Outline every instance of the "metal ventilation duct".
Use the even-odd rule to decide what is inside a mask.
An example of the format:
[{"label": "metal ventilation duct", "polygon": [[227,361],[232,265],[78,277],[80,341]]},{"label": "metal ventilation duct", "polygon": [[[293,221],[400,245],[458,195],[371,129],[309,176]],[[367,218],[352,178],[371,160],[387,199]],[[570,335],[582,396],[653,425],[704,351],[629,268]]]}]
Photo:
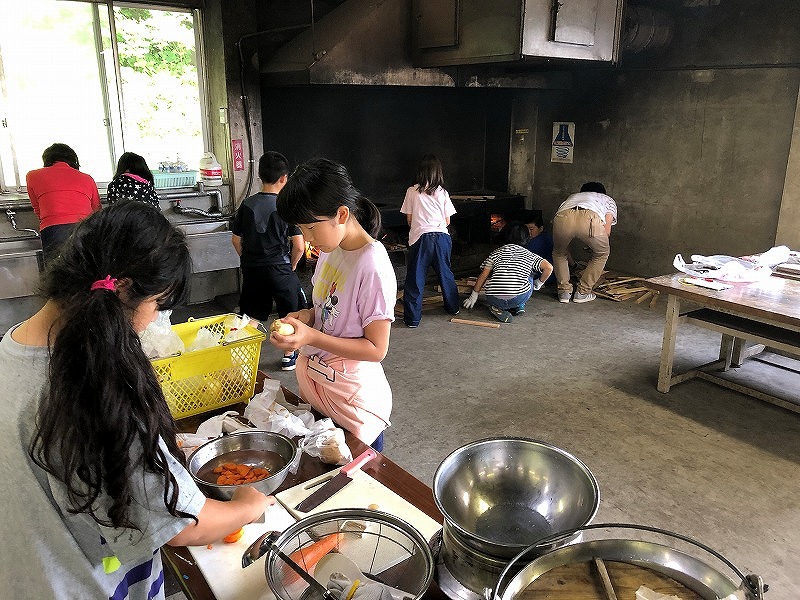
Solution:
[{"label": "metal ventilation duct", "polygon": [[410,3],[406,0],[348,0],[323,17],[313,28],[306,30],[280,48],[270,56],[262,56],[260,70],[265,81],[275,85],[304,84],[344,84],[430,86],[454,86],[455,82],[452,77],[437,69],[414,68],[411,64]]}]

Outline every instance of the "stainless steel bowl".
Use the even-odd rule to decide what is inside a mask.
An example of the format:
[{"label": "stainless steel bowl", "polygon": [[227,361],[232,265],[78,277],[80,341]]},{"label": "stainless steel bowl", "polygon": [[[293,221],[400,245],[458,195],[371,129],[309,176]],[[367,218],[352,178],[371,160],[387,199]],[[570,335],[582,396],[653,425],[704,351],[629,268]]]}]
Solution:
[{"label": "stainless steel bowl", "polygon": [[286,477],[298,451],[291,439],[281,434],[262,431],[243,431],[214,439],[196,449],[188,458],[188,471],[203,492],[209,497],[221,500],[229,500],[239,485],[219,485],[213,482],[216,476],[212,475],[213,469],[223,463],[228,462],[266,468],[270,474],[267,478],[248,484],[240,484],[253,487],[266,494],[270,494],[276,490]]},{"label": "stainless steel bowl", "polygon": [[[599,488],[596,480],[584,463],[565,451],[544,442],[523,438],[492,438],[471,443],[450,454],[440,465],[435,474],[433,489],[435,501],[451,530],[465,544],[491,556],[509,558],[541,539],[556,533],[580,527],[589,523],[599,508]],[[560,541],[557,545],[569,544],[571,538]]]}]

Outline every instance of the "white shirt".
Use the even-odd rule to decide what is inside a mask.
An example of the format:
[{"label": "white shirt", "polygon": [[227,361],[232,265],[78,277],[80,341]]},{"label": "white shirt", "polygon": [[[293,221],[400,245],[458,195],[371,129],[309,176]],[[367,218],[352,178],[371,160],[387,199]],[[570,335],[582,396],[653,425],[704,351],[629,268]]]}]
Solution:
[{"label": "white shirt", "polygon": [[419,190],[419,186],[408,187],[400,212],[411,216],[409,239],[409,246],[414,244],[423,234],[435,232],[448,233],[447,226],[448,217],[456,213],[448,192],[440,186],[430,195]]},{"label": "white shirt", "polygon": [[612,198],[604,194],[596,192],[580,192],[571,195],[561,204],[556,212],[559,212],[577,207],[589,209],[598,214],[605,225],[605,217],[608,213],[612,214],[612,225],[617,224],[617,208],[616,204]]}]

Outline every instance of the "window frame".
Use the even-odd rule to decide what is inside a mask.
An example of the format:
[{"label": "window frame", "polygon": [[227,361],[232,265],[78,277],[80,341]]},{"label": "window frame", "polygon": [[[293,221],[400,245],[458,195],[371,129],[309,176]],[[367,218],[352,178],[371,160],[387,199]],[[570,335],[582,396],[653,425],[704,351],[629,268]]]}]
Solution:
[{"label": "window frame", "polygon": [[[113,174],[120,155],[125,152],[124,107],[121,71],[114,13],[114,8],[137,8],[190,14],[192,16],[195,45],[201,135],[204,148],[209,148],[211,141],[211,124],[208,108],[208,78],[206,67],[205,42],[203,32],[202,10],[193,2],[174,0],[167,2],[116,2],[112,0],[65,0],[69,2],[92,4],[92,30],[97,58],[97,68],[101,86],[101,95],[105,114],[104,121],[107,131],[111,169]],[[13,128],[8,127],[4,116],[0,115],[0,127],[5,128],[11,158],[13,163],[11,167],[16,185],[7,185],[5,176],[8,170],[0,158],[0,194],[27,193],[24,173],[20,173],[17,159]],[[113,60],[113,74],[109,74],[102,57],[103,47],[103,26],[100,13],[100,6],[105,6],[108,20],[108,32]],[[0,101],[8,98],[5,80],[2,55],[0,55]],[[109,181],[96,181],[100,190],[105,191]]]}]

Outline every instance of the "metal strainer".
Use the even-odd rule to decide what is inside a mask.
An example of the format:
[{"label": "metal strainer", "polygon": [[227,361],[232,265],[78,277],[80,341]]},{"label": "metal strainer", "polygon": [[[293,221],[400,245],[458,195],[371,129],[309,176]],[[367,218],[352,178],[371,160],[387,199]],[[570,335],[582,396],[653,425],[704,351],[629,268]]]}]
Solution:
[{"label": "metal strainer", "polygon": [[[361,509],[337,509],[318,513],[305,518],[292,525],[269,544],[265,566],[267,580],[271,589],[280,600],[311,600],[323,598],[322,589],[328,585],[330,572],[343,572],[347,569],[333,569],[323,563],[346,564],[357,569],[355,577],[360,576],[361,583],[378,582],[386,586],[393,600],[419,599],[428,588],[433,578],[434,560],[426,540],[416,529],[402,519],[380,511]],[[309,582],[295,572],[297,565],[321,583],[321,587]],[[287,558],[297,564],[290,565]]]}]

